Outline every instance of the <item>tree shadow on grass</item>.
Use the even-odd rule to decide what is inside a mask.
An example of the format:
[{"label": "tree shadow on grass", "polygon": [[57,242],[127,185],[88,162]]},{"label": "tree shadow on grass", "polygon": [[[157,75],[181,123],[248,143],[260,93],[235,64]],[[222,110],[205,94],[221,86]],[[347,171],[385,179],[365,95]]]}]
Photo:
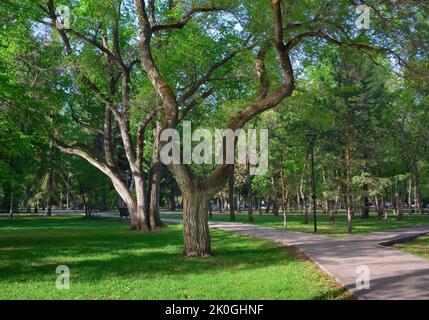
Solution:
[{"label": "tree shadow on grass", "polygon": [[94,281],[113,276],[120,277],[136,276],[141,277],[166,276],[174,276],[191,274],[195,275],[226,270],[241,270],[261,268],[272,265],[289,263],[295,261],[294,257],[285,253],[281,247],[261,241],[245,239],[234,234],[216,231],[212,231],[214,257],[189,259],[183,258],[181,254],[183,239],[181,226],[172,226],[156,233],[136,233],[128,232],[124,227],[115,227],[108,229],[94,229],[88,230],[70,229],[34,230],[9,234],[0,234],[0,254],[2,258],[0,269],[2,281],[31,281],[35,279],[45,279],[54,277],[57,265],[64,264],[77,273],[80,281]]}]

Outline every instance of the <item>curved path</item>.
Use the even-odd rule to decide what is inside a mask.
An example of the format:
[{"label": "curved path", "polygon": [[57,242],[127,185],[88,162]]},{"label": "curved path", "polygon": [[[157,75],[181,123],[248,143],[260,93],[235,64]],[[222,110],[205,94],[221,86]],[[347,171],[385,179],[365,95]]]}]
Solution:
[{"label": "curved path", "polygon": [[[350,236],[345,238],[335,238],[324,236],[246,224],[223,222],[210,222],[210,227],[238,233],[244,235],[274,242],[289,246],[292,245],[300,250],[318,265],[322,269],[333,277],[356,297],[360,299],[405,299],[412,300],[429,299],[429,261],[385,246],[391,244],[407,240],[429,232],[429,226],[390,230],[363,235]],[[362,271],[369,270],[369,289],[357,287],[356,282]],[[180,223],[183,221],[176,219],[163,219],[163,221],[173,223]],[[362,279],[358,284],[365,283]]]}]

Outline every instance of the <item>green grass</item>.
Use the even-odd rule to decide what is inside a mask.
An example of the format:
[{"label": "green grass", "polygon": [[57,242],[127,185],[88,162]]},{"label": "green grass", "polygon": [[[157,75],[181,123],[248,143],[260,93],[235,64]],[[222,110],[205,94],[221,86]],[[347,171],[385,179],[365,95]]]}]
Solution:
[{"label": "green grass", "polygon": [[[211,231],[213,257],[187,259],[182,257],[182,226],[171,225],[156,233],[132,233],[127,230],[127,223],[106,219],[86,219],[82,217],[18,217],[11,221],[6,218],[0,218],[0,299],[338,299],[351,298],[348,294],[310,261],[304,259],[289,249],[270,243],[216,230]],[[71,274],[69,291],[55,289],[56,270],[57,265],[68,265]]]},{"label": "green grass", "polygon": [[394,248],[398,249],[411,254],[419,256],[424,258],[429,259],[429,234],[428,234],[421,236],[412,241],[404,243],[401,243],[393,245]]},{"label": "green grass", "polygon": [[[372,212],[369,219],[362,219],[357,215],[353,220],[353,234],[362,234],[391,229],[425,225],[429,225],[429,215],[421,215],[405,214],[403,221],[396,221],[396,216],[390,214],[387,220],[379,220],[375,213]],[[341,237],[350,235],[347,231],[347,220],[345,214],[337,214],[335,217],[335,224],[329,224],[327,215],[323,215],[322,213],[318,213],[317,219],[318,225],[318,233],[324,235]],[[288,217],[288,229],[293,231],[308,232],[313,232],[313,224],[312,217],[309,216],[309,224],[303,224],[303,215],[291,214]],[[261,217],[256,211],[254,214],[254,224],[277,228],[283,228],[283,215],[275,216],[271,214],[263,214]],[[210,221],[230,221],[229,215],[215,213]],[[248,223],[247,214],[242,214],[236,215],[236,222]],[[181,218],[180,214],[175,215],[167,214],[161,215],[166,218]]]}]

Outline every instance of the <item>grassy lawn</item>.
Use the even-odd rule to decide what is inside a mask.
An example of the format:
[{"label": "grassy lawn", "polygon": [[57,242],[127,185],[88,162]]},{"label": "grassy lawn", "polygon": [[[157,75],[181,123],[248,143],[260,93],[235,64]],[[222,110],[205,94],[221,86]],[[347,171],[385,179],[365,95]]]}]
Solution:
[{"label": "grassy lawn", "polygon": [[[357,215],[353,221],[353,234],[361,234],[397,228],[403,228],[422,225],[429,225],[429,215],[423,215],[405,214],[403,221],[396,221],[396,216],[390,214],[387,220],[379,220],[375,213],[372,212],[369,219],[362,219]],[[348,236],[347,229],[347,219],[345,214],[337,214],[335,217],[335,225],[329,225],[327,216],[319,213],[317,217],[318,225],[318,233],[330,236]],[[304,232],[313,232],[313,226],[312,217],[309,215],[309,224],[304,224],[302,215],[288,215],[288,230]],[[283,215],[275,216],[271,214],[263,214],[261,217],[257,212],[253,214],[255,220],[254,224],[277,228],[283,228]],[[229,215],[219,214],[215,213],[210,221],[230,221]],[[235,217],[237,222],[248,223],[247,214],[239,214]],[[166,218],[181,218],[181,215],[163,214],[161,215]]]},{"label": "grassy lawn", "polygon": [[408,253],[428,259],[429,259],[429,234],[428,234],[421,236],[412,241],[393,245],[394,248],[401,250]]},{"label": "grassy lawn", "polygon": [[[154,233],[132,233],[127,230],[127,223],[105,219],[88,219],[76,217],[18,217],[11,221],[0,216],[0,299],[343,299],[351,297],[329,277],[323,273],[312,263],[291,250],[277,245],[216,230],[211,231],[214,257],[206,258],[186,259],[181,256],[182,244],[182,226],[173,225]],[[69,291],[55,289],[56,270],[57,265],[68,265],[71,274]]]}]

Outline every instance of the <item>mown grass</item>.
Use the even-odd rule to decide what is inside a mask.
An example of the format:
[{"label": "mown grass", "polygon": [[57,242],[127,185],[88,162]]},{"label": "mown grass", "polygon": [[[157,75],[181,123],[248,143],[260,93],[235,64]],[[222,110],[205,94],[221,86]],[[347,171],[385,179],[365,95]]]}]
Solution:
[{"label": "mown grass", "polygon": [[393,245],[394,248],[401,250],[408,253],[428,259],[429,259],[429,234],[428,234],[421,236],[412,241],[404,243],[401,243]]},{"label": "mown grass", "polygon": [[[211,231],[213,257],[188,259],[182,257],[182,225],[171,225],[155,233],[133,233],[128,231],[126,222],[104,219],[86,219],[82,217],[18,217],[10,221],[6,218],[0,218],[0,299],[341,299],[351,297],[329,277],[318,269],[311,261],[303,259],[286,248],[270,243],[216,230]],[[67,265],[70,270],[70,290],[56,290],[55,282],[58,275],[55,271],[58,265]]]},{"label": "mown grass", "polygon": [[[372,212],[369,219],[362,219],[356,215],[353,220],[353,234],[363,234],[391,229],[411,227],[414,226],[429,225],[429,215],[405,214],[403,221],[396,221],[396,215],[390,214],[387,219],[379,219],[375,213]],[[318,233],[324,235],[340,237],[351,235],[347,231],[347,218],[345,214],[337,214],[335,217],[335,224],[329,224],[328,220],[328,216],[318,212],[317,219]],[[287,229],[294,231],[305,232],[313,232],[313,223],[312,216],[309,215],[309,223],[304,225],[304,215],[292,214],[287,215],[288,221]],[[283,215],[275,216],[271,214],[263,214],[262,216],[255,212],[253,224],[276,228],[284,228],[283,223]],[[210,221],[230,221],[230,215],[214,213]],[[236,222],[245,223],[249,224],[247,214],[243,213],[236,215]],[[181,214],[162,214],[162,217],[169,218],[176,218],[181,219]]]}]

